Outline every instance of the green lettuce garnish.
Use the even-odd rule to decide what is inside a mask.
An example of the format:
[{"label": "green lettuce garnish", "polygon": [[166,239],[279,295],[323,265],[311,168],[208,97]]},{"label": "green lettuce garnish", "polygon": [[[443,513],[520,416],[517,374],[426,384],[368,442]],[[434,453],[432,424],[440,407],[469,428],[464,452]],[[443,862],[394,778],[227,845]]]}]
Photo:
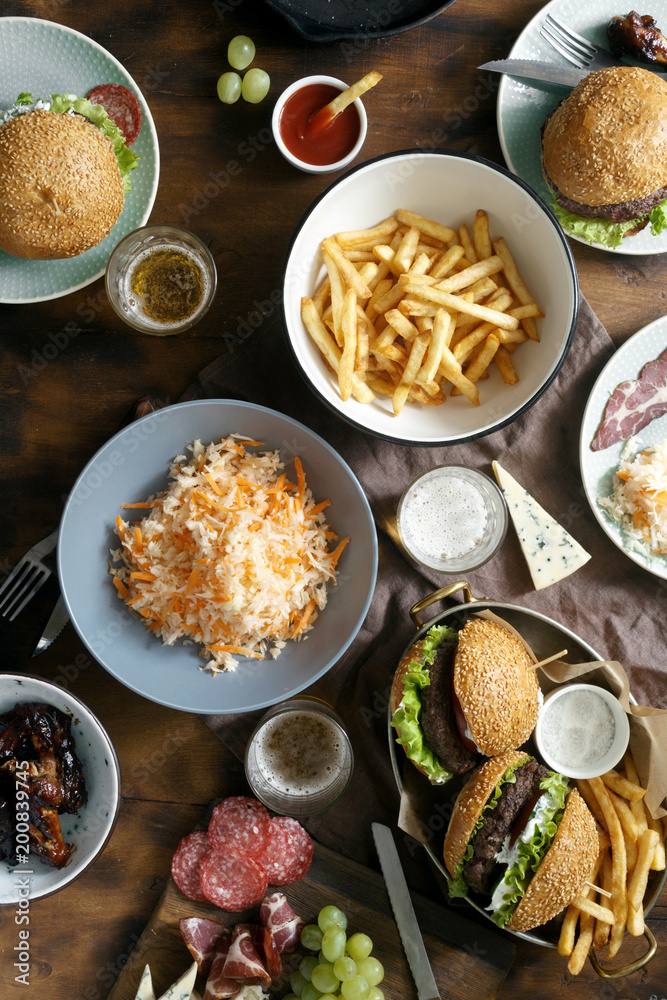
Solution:
[{"label": "green lettuce garnish", "polygon": [[565,807],[565,799],[569,788],[568,779],[560,774],[551,771],[540,783],[540,788],[551,794],[548,808],[544,808],[544,814],[529,841],[525,841],[520,837],[517,842],[518,850],[517,862],[505,871],[504,882],[506,895],[501,906],[492,914],[492,918],[500,927],[504,927],[511,919],[516,908],[523,897],[530,881],[551,846]]},{"label": "green lettuce garnish", "polygon": [[[51,106],[49,110],[56,113],[65,113],[71,111],[84,115],[106,136],[111,140],[118,164],[125,194],[131,190],[130,172],[138,166],[139,159],[134,152],[127,147],[123,133],[101,105],[94,104],[85,98],[75,97],[71,99],[69,95],[57,94],[50,94]],[[34,103],[31,93],[21,93],[15,103],[22,105],[29,105]]]},{"label": "green lettuce garnish", "polygon": [[[616,223],[600,218],[590,219],[564,209],[556,200],[555,195],[551,202],[551,207],[558,219],[563,229],[570,235],[575,236],[590,243],[594,243],[613,248],[621,246],[625,233],[638,225],[646,216],[623,223]],[[667,227],[667,199],[652,210],[649,214],[650,227],[652,235],[657,236]]]},{"label": "green lettuce garnish", "polygon": [[422,705],[421,700],[421,692],[430,682],[426,667],[433,663],[436,651],[443,641],[458,640],[458,633],[447,625],[431,627],[423,640],[424,657],[422,663],[413,660],[403,678],[403,696],[399,706],[392,716],[391,724],[401,732],[396,741],[404,747],[408,758],[424,770],[433,784],[445,784],[453,775],[445,769],[425,741],[420,723]]},{"label": "green lettuce garnish", "polygon": [[533,758],[527,757],[520,759],[508,767],[487,801],[473,830],[465,852],[455,868],[453,877],[448,880],[448,890],[450,898],[468,896],[468,887],[462,875],[464,863],[472,857],[474,852],[472,842],[483,823],[485,817],[488,812],[496,808],[498,802],[503,792],[503,786],[507,784],[514,784],[516,780],[516,771]]}]

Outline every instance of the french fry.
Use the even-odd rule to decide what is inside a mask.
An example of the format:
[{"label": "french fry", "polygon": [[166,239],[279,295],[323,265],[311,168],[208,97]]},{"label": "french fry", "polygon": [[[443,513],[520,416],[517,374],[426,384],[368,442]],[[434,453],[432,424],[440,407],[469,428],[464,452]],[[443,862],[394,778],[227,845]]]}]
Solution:
[{"label": "french fry", "polygon": [[473,240],[476,254],[479,260],[483,260],[492,256],[493,250],[489,232],[488,214],[483,210],[477,210],[473,226]]},{"label": "french fry", "polygon": [[657,831],[648,828],[640,835],[637,861],[628,886],[627,894],[629,911],[627,925],[629,933],[636,937],[644,933],[643,907],[643,900],[647,884],[648,876],[659,839],[659,835]]},{"label": "french fry", "polygon": [[409,281],[404,286],[405,292],[447,307],[458,312],[462,312],[482,320],[491,322],[504,329],[517,329],[519,320],[499,311],[477,303],[466,302],[462,296],[457,296],[434,287],[419,284]]},{"label": "french fry", "polygon": [[[601,853],[602,861],[600,879],[600,883],[603,889],[611,894],[612,876],[612,868],[611,857],[608,850],[603,849]],[[606,921],[596,921],[593,943],[593,947],[597,950],[599,950],[608,944],[611,924]],[[611,911],[611,904],[608,898],[604,897],[600,900],[600,904]]]},{"label": "french fry", "polygon": [[651,866],[653,870],[661,871],[665,869],[665,839],[662,825],[659,820],[654,819],[648,810],[648,807],[645,806],[646,810],[647,825],[652,830],[659,834],[659,836]]},{"label": "french fry", "polygon": [[421,233],[427,236],[433,237],[437,240],[445,243],[457,235],[455,230],[425,217],[404,209],[399,209],[397,216],[398,220],[409,227],[415,227],[419,229]]},{"label": "french fry", "polygon": [[586,913],[582,913],[580,917],[580,932],[579,937],[571,953],[567,968],[571,975],[578,975],[582,970],[589,952],[592,944],[595,922],[594,917]]},{"label": "french fry", "polygon": [[499,332],[495,334],[499,341],[499,345],[494,358],[495,363],[500,373],[504,383],[510,385],[518,383],[519,377],[513,362],[511,355],[504,344],[500,342]]},{"label": "french fry", "polygon": [[339,385],[342,399],[347,400],[352,393],[352,380],[355,369],[355,364],[357,353],[357,298],[354,288],[349,288],[345,294],[342,317],[343,347],[338,375]]},{"label": "french fry", "polygon": [[[638,833],[638,837],[647,827],[646,810],[643,800],[632,800],[629,804],[637,825]],[[631,782],[640,786],[640,780],[633,756],[629,749],[624,756],[625,777]]]},{"label": "french fry", "polygon": [[478,262],[450,277],[443,279],[436,287],[445,291],[456,291],[469,286],[481,279],[497,273],[503,269],[503,263],[500,257],[495,255]]},{"label": "french fry", "polygon": [[[341,351],[324,324],[312,299],[305,297],[301,301],[301,313],[304,324],[309,334],[320,350],[332,370],[337,374],[340,365]],[[360,403],[367,403],[373,400],[374,394],[356,375],[353,379],[353,395]]]},{"label": "french fry", "polygon": [[306,133],[311,137],[319,134],[329,127],[335,118],[357,99],[381,81],[383,75],[374,71],[367,74],[357,82],[340,93],[328,104],[316,112],[309,121],[306,127]]},{"label": "french fry", "polygon": [[625,843],[620,821],[602,779],[598,777],[589,779],[589,783],[604,816],[611,839],[612,861],[612,909],[615,919],[611,932],[607,958],[611,960],[618,951],[621,945],[626,924],[628,907],[626,887],[627,871],[627,859]]},{"label": "french fry", "polygon": [[411,227],[403,237],[399,246],[395,252],[393,262],[395,273],[403,274],[409,270],[414,260],[420,235],[419,229],[415,227]]},{"label": "french fry", "polygon": [[329,237],[322,242],[322,248],[323,254],[328,255],[336,265],[341,275],[345,280],[355,291],[360,298],[365,300],[370,298],[372,292],[363,280],[354,266],[346,257],[338,244],[333,237]]},{"label": "french fry", "polygon": [[645,795],[645,789],[640,785],[630,781],[615,770],[613,769],[603,774],[602,779],[605,785],[617,794],[630,801],[642,799]]},{"label": "french fry", "polygon": [[427,383],[431,383],[435,378],[442,359],[443,350],[449,343],[454,327],[453,317],[443,309],[439,309],[435,316],[432,333],[425,359],[416,379],[425,389]]},{"label": "french fry", "polygon": [[608,787],[608,792],[618,814],[624,832],[631,841],[637,842],[638,836],[638,827],[634,816],[627,802]]},{"label": "french fry", "polygon": [[611,910],[579,894],[573,901],[572,905],[579,909],[582,913],[586,913],[598,920],[611,925],[615,923],[615,917]]},{"label": "french fry", "polygon": [[439,260],[435,262],[430,272],[431,276],[436,279],[447,275],[461,259],[464,255],[463,247],[458,244],[447,250]]},{"label": "french fry", "polygon": [[489,334],[482,349],[475,359],[466,370],[465,374],[468,380],[473,383],[478,381],[486,370],[493,359],[499,347],[499,342],[497,338],[494,334]]},{"label": "french fry", "polygon": [[608,832],[605,818],[597,798],[594,794],[588,779],[578,779],[576,783],[579,792],[591,811],[598,824],[602,827],[603,831]]},{"label": "french fry", "polygon": [[395,231],[399,225],[399,221],[394,217],[390,217],[372,228],[361,230],[336,233],[335,240],[343,250],[358,249],[371,249],[377,243],[385,242]]},{"label": "french fry", "polygon": [[562,922],[557,945],[557,951],[561,956],[566,957],[571,955],[574,947],[575,940],[576,928],[580,916],[580,912],[575,906],[569,905]]},{"label": "french fry", "polygon": [[397,387],[392,398],[392,405],[396,416],[400,413],[407,399],[408,394],[414,383],[428,345],[428,334],[419,334],[414,340],[407,363],[404,369],[401,381]]},{"label": "french fry", "polygon": [[478,262],[477,256],[467,225],[463,224],[459,226],[459,239],[462,246],[463,246],[466,258],[473,264]]},{"label": "french fry", "polygon": [[[522,305],[534,304],[534,300],[520,276],[513,258],[504,240],[501,238],[492,244],[495,253],[503,259],[504,265],[503,273],[509,286]],[[526,318],[521,321],[525,331],[531,340],[539,340],[535,323],[532,318]]]}]

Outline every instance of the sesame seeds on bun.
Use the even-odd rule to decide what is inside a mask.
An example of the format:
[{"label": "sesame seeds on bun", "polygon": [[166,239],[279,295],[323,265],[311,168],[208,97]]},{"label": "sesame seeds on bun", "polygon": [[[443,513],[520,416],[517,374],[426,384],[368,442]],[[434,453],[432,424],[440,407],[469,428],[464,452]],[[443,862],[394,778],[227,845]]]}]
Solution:
[{"label": "sesame seeds on bun", "polygon": [[111,141],[83,116],[37,110],[11,119],[0,127],[0,249],[16,257],[39,259],[69,258],[84,252],[99,243],[111,230],[122,210],[124,198],[121,176]]},{"label": "sesame seeds on bun", "polygon": [[547,181],[568,199],[586,206],[597,207],[614,205],[643,199],[667,185],[667,82],[649,70],[623,66],[594,72],[585,77],[551,115],[545,126],[542,142],[543,166]]},{"label": "sesame seeds on bun", "polygon": [[508,925],[509,929],[521,932],[529,930],[546,922],[555,916],[579,895],[590,875],[599,853],[599,841],[594,818],[577,790],[573,789],[568,796],[565,809],[552,844],[528,886]]},{"label": "sesame seeds on bun", "polygon": [[534,731],[539,709],[539,687],[535,672],[528,669],[532,662],[522,642],[503,627],[485,619],[470,619],[460,632],[453,673],[454,687],[474,742],[484,755],[493,756],[521,746]]}]

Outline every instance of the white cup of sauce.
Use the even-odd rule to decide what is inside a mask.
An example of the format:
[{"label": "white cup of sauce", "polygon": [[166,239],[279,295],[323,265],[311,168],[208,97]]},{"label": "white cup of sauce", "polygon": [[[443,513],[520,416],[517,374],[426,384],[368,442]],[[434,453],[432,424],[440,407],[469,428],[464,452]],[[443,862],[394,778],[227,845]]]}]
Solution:
[{"label": "white cup of sauce", "polygon": [[417,477],[408,485],[399,502],[397,513],[397,528],[403,548],[411,559],[422,566],[444,573],[454,574],[476,569],[493,557],[505,538],[508,520],[507,509],[502,493],[489,477],[475,469],[457,465],[447,465],[433,468]]},{"label": "white cup of sauce", "polygon": [[[298,80],[286,89],[277,100],[272,116],[272,131],[279,151],[290,164],[305,172],[319,174],[334,172],[345,168],[354,160],[362,148],[367,132],[367,114],[359,97],[346,108],[323,133],[308,141],[304,131],[305,124],[315,111],[329,103],[336,94],[346,90],[348,85],[336,78],[324,75],[313,75]],[[318,162],[310,162],[313,155]]]},{"label": "white cup of sauce", "polygon": [[549,767],[573,779],[598,777],[614,767],[621,759],[627,748],[629,740],[629,720],[617,697],[605,688],[594,684],[575,683],[561,685],[546,696],[538,718],[534,736],[540,755]]}]

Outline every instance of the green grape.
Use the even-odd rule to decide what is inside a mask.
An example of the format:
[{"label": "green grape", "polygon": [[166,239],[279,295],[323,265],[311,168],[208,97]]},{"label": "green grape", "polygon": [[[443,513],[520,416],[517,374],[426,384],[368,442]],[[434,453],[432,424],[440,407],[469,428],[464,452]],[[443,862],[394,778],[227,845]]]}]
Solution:
[{"label": "green grape", "polygon": [[291,993],[286,994],[282,999],[283,1000],[298,1000],[297,995],[291,992]]},{"label": "green grape", "polygon": [[307,984],[307,979],[298,971],[293,973],[289,980],[291,989],[297,997],[301,997],[304,989]]},{"label": "green grape", "polygon": [[357,961],[357,967],[358,973],[366,979],[371,987],[377,986],[384,979],[384,969],[381,963],[375,957],[365,957]]},{"label": "green grape", "polygon": [[332,966],[329,962],[325,964],[319,964],[312,970],[311,981],[315,987],[325,993],[332,993],[339,988],[339,980],[335,974]]},{"label": "green grape", "polygon": [[339,1000],[339,995],[335,995],[330,993],[326,993],[321,995],[320,1000]]},{"label": "green grape", "polygon": [[235,69],[242,70],[246,68],[253,61],[256,50],[255,45],[250,37],[243,35],[236,35],[229,43],[227,52],[229,64]]},{"label": "green grape", "polygon": [[344,930],[347,928],[347,919],[345,914],[337,906],[329,905],[320,910],[317,920],[318,924],[322,931],[326,931],[329,926],[337,926]]},{"label": "green grape", "polygon": [[346,937],[345,931],[338,927],[334,926],[330,926],[324,931],[322,942],[322,950],[325,960],[332,963],[343,956],[345,951]]},{"label": "green grape", "polygon": [[318,964],[318,960],[313,956],[306,956],[301,962],[299,966],[299,971],[304,978],[306,980],[310,982],[312,973],[315,968]]},{"label": "green grape", "polygon": [[242,97],[247,102],[255,104],[259,103],[267,95],[270,85],[270,76],[264,71],[257,68],[253,68],[246,73],[243,79],[242,86]]},{"label": "green grape", "polygon": [[357,966],[355,961],[349,956],[343,956],[336,961],[333,966],[334,972],[340,981],[345,981],[350,979],[357,974]]},{"label": "green grape", "polygon": [[314,985],[312,982],[308,982],[304,987],[303,991],[301,995],[301,1000],[319,1000],[322,994]]},{"label": "green grape", "polygon": [[318,954],[318,964],[326,964],[328,960],[326,958],[323,951],[321,949]]},{"label": "green grape", "polygon": [[300,940],[302,945],[309,950],[314,951],[318,951],[321,946],[323,931],[315,924],[308,924],[301,930]]},{"label": "green grape", "polygon": [[236,73],[230,72],[226,72],[219,77],[217,84],[217,91],[219,99],[224,103],[229,104],[235,103],[241,95],[242,83],[240,76]]},{"label": "green grape", "polygon": [[373,943],[370,937],[363,933],[354,933],[347,942],[346,950],[347,954],[352,957],[355,961],[368,957],[371,953],[373,947]]},{"label": "green grape", "polygon": [[341,994],[345,1000],[368,1000],[370,989],[368,982],[362,975],[356,975],[351,979],[346,981],[341,984]]},{"label": "green grape", "polygon": [[[376,986],[371,986],[367,1000],[384,1000],[384,995],[383,991]],[[284,998],[284,1000],[288,1000],[288,998]]]}]

